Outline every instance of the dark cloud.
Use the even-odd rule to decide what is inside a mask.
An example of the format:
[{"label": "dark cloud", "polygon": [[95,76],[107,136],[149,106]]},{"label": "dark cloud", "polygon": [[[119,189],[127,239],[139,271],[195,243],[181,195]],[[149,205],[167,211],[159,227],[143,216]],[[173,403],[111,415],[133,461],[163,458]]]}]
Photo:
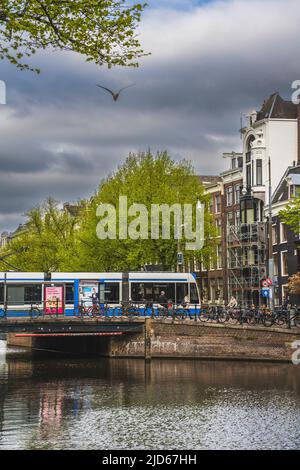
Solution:
[{"label": "dark cloud", "polygon": [[[22,219],[21,214],[50,195],[64,201],[87,197],[95,191],[100,180],[113,170],[132,151],[142,151],[150,148],[154,151],[167,149],[173,157],[191,159],[198,173],[216,174],[224,169],[222,151],[240,150],[241,142],[238,132],[241,113],[260,107],[263,100],[274,91],[280,91],[284,97],[290,98],[290,84],[300,77],[298,50],[300,3],[296,0],[234,0],[206,2],[205,6],[196,8],[198,2],[191,0],[179,0],[175,2],[165,0],[157,3],[145,14],[141,30],[141,37],[145,50],[151,50],[152,56],[143,59],[139,69],[107,69],[88,64],[74,54],[49,52],[37,55],[33,61],[42,67],[42,74],[38,76],[28,72],[20,72],[7,63],[2,63],[0,78],[6,81],[8,105],[0,107],[0,230],[14,228]],[[133,82],[137,85],[124,91],[118,102],[114,103],[110,95],[96,87],[97,82],[116,90]]]}]

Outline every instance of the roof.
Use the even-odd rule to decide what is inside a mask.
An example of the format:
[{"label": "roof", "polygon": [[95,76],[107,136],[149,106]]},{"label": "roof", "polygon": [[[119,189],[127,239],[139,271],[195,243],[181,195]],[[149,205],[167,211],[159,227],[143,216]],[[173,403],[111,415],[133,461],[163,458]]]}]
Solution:
[{"label": "roof", "polygon": [[269,97],[263,104],[261,110],[257,114],[257,121],[265,119],[297,119],[298,114],[297,105],[290,101],[286,101],[282,99],[278,92],[276,92]]},{"label": "roof", "polygon": [[199,178],[201,182],[205,187],[216,184],[222,181],[222,178],[219,176],[201,175],[199,175]]},{"label": "roof", "polygon": [[300,165],[292,167],[288,167],[281,180],[273,195],[272,199],[272,203],[274,204],[279,202],[288,201],[289,197],[288,183],[287,179],[291,178],[291,181],[292,185],[296,185],[296,186],[300,185]]},{"label": "roof", "polygon": [[288,176],[288,177],[290,181],[293,186],[300,186],[300,174],[292,174]]},{"label": "roof", "polygon": [[72,217],[76,217],[78,216],[80,211],[82,208],[82,206],[78,205],[72,205],[68,203],[65,203],[64,206],[64,210],[68,212]]}]

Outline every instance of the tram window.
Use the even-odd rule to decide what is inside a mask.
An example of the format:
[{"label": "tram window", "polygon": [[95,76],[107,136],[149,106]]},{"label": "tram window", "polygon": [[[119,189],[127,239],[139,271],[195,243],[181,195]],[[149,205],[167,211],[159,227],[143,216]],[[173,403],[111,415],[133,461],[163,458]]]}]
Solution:
[{"label": "tram window", "polygon": [[24,299],[25,303],[30,302],[41,302],[42,300],[42,286],[40,285],[33,285],[29,286],[25,286],[24,289]]},{"label": "tram window", "polygon": [[73,304],[74,302],[74,285],[72,284],[66,284],[65,288],[66,296],[66,304]]},{"label": "tram window", "polygon": [[146,300],[149,301],[153,301],[153,284],[151,283],[131,283],[131,297],[132,301],[139,302]]},{"label": "tram window", "polygon": [[120,288],[119,283],[105,283],[105,301],[109,303],[119,303],[119,298],[120,298],[119,294]]},{"label": "tram window", "polygon": [[159,297],[161,292],[164,291],[166,296],[168,300],[173,300],[171,301],[175,302],[175,284],[173,283],[154,283],[153,286],[154,301],[157,302],[159,301]]},{"label": "tram window", "polygon": [[13,304],[21,304],[33,302],[41,302],[42,298],[42,285],[28,285],[24,286],[10,285],[7,288],[7,297],[8,303]]},{"label": "tram window", "polygon": [[186,283],[177,283],[176,286],[176,300],[177,304],[182,303],[184,299],[185,296],[188,296],[188,284]]},{"label": "tram window", "polygon": [[0,303],[3,304],[4,302],[4,284],[0,284]]},{"label": "tram window", "polygon": [[199,304],[199,300],[197,288],[195,284],[190,284],[190,299],[191,303]]},{"label": "tram window", "polygon": [[19,304],[23,304],[24,302],[24,286],[14,286],[10,285],[8,286],[7,287],[7,298],[8,304],[13,304],[11,303]]}]

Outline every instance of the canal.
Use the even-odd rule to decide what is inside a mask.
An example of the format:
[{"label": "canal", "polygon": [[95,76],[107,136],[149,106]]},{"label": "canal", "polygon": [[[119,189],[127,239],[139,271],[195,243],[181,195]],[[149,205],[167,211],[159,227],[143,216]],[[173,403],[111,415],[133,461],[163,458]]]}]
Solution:
[{"label": "canal", "polygon": [[211,362],[167,360],[154,360],[150,366],[145,366],[143,360],[64,357],[40,353],[33,358],[18,350],[6,350],[6,344],[0,340],[0,449],[300,449],[300,366],[285,364],[234,362]]}]

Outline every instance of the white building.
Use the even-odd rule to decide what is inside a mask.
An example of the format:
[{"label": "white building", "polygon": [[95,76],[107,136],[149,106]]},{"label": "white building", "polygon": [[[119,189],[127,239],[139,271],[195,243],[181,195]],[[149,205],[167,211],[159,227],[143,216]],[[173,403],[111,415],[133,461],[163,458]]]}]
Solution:
[{"label": "white building", "polygon": [[284,100],[276,93],[263,103],[262,109],[258,112],[252,112],[249,117],[249,123],[248,127],[242,129],[243,139],[243,156],[244,162],[243,169],[244,193],[252,196],[253,200],[253,208],[252,206],[254,220],[251,220],[251,216],[249,211],[249,219],[244,222],[251,223],[254,221],[263,221],[264,209],[269,203],[269,157],[271,162],[271,185],[274,193],[287,167],[295,165],[300,159],[299,131],[300,127],[300,107],[289,101]]}]

